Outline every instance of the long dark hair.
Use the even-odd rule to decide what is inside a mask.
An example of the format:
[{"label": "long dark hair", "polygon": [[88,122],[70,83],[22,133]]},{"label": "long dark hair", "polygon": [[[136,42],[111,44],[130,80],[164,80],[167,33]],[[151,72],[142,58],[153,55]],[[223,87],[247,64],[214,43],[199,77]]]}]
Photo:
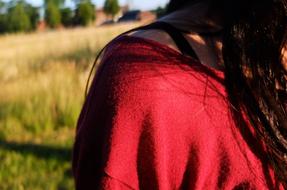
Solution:
[{"label": "long dark hair", "polygon": [[[274,169],[277,179],[281,181],[285,189],[287,189],[287,112],[286,106],[287,100],[287,86],[286,82],[287,72],[284,68],[282,52],[286,43],[287,9],[285,0],[211,0],[212,5],[221,9],[224,16],[223,47],[223,54],[225,69],[225,83],[231,105],[232,112],[235,120],[239,122],[238,117],[243,119],[245,114],[249,121],[245,121],[254,128],[257,134],[264,143],[266,147],[269,163]],[[168,13],[178,10],[186,4],[197,0],[171,0],[167,9]]]}]

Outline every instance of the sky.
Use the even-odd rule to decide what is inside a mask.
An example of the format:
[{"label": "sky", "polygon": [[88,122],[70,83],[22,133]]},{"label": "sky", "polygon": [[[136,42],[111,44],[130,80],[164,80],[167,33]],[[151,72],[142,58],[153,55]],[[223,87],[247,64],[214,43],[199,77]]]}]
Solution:
[{"label": "sky", "polygon": [[[130,4],[132,9],[150,10],[153,9],[157,8],[159,6],[163,6],[169,1],[167,0],[119,0],[119,3],[122,5],[124,5],[128,3]],[[43,4],[43,0],[28,0],[26,1],[36,6],[40,6]],[[98,7],[102,7],[105,0],[92,0],[96,5]],[[66,4],[69,6],[71,6],[73,5],[73,1],[71,0],[66,0]]]}]

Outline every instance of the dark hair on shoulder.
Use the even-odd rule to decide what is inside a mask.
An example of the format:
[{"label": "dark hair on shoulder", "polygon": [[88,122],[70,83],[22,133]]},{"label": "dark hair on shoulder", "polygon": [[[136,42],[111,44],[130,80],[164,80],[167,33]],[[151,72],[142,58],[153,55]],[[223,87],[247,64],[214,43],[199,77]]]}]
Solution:
[{"label": "dark hair on shoulder", "polygon": [[[242,113],[246,114],[248,119],[247,123],[251,124],[260,138],[266,146],[269,164],[274,168],[277,179],[281,181],[285,189],[287,189],[287,111],[287,83],[286,85],[287,72],[283,65],[283,58],[282,53],[286,44],[287,12],[286,0],[209,0],[216,6],[222,9],[224,16],[223,53],[225,68],[225,82],[233,115],[238,124],[244,120]],[[200,1],[201,0],[170,0],[167,10],[168,14],[179,9],[188,3]]]}]

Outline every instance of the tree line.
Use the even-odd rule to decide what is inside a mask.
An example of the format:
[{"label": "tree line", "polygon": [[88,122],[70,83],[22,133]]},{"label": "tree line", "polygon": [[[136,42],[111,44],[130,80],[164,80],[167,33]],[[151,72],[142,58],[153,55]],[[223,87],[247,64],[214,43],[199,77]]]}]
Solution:
[{"label": "tree line", "polygon": [[[66,27],[81,26],[86,26],[92,23],[96,18],[95,12],[96,8],[95,4],[93,4],[91,0],[74,0],[75,5],[74,9],[65,6],[65,0],[44,0],[43,7],[35,7],[30,4],[25,0],[12,0],[7,2],[0,0],[0,33],[21,32],[28,32],[37,29],[37,26],[40,19],[44,19],[47,26],[48,27],[53,29],[62,26]],[[120,8],[117,0],[106,0],[104,6],[104,10],[106,14],[111,15],[112,18],[119,12]],[[41,11],[45,13],[41,16]]]}]

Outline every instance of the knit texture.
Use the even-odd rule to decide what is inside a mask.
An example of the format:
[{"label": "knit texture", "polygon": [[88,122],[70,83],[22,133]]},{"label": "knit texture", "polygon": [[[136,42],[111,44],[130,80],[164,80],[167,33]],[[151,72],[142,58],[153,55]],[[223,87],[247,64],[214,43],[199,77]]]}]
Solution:
[{"label": "knit texture", "polygon": [[273,171],[268,167],[264,148],[255,137],[251,126],[243,129],[236,126],[231,114],[224,83],[224,73],[200,64],[197,60],[183,55],[167,46],[154,41],[130,36],[122,36],[112,41],[107,48],[92,84],[78,121],[76,137],[73,154],[73,171],[77,189],[129,190],[133,189],[150,190],[209,190],[222,189],[226,190],[253,189],[264,190],[277,188],[283,189],[274,179]]}]

